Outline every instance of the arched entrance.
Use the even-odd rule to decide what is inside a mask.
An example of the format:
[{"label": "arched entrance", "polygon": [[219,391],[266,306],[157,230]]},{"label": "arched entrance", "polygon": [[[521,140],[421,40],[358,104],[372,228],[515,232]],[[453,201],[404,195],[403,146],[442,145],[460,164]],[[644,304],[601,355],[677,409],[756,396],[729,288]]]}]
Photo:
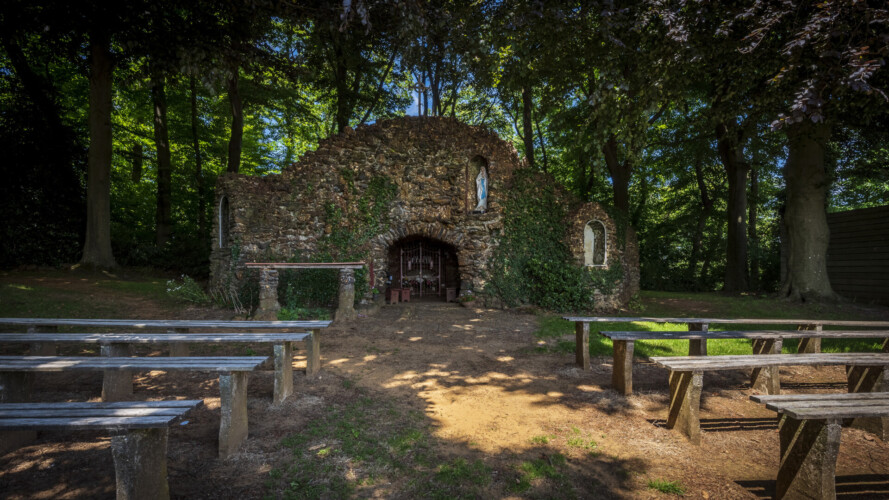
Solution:
[{"label": "arched entrance", "polygon": [[391,280],[390,286],[398,288],[411,288],[411,300],[422,300],[445,301],[448,296],[447,289],[453,289],[452,294],[459,292],[460,278],[456,247],[439,240],[419,235],[410,235],[391,243],[388,250],[388,276]]}]

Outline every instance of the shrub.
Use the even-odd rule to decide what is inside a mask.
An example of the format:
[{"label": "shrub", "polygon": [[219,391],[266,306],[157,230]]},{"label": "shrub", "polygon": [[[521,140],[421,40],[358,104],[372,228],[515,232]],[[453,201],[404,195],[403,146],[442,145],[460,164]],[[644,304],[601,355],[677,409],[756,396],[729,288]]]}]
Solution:
[{"label": "shrub", "polygon": [[182,274],[180,283],[175,280],[167,280],[166,287],[167,294],[174,298],[198,304],[207,304],[211,302],[210,298],[204,291],[201,286],[190,277]]}]

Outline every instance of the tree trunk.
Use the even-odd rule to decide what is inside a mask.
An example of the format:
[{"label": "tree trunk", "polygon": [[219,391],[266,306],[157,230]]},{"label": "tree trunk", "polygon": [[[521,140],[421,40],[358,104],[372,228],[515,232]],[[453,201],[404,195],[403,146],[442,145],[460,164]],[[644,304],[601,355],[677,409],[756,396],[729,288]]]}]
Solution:
[{"label": "tree trunk", "polygon": [[132,168],[131,169],[131,181],[134,183],[141,182],[144,159],[143,148],[142,144],[136,144],[132,146],[131,155]]},{"label": "tree trunk", "polygon": [[156,150],[157,164],[156,237],[156,243],[158,247],[163,247],[169,242],[172,232],[171,207],[171,176],[172,170],[168,132],[167,113],[167,105],[165,91],[165,76],[155,74],[152,78],[152,97],[154,113],[154,137]]},{"label": "tree trunk", "polygon": [[716,128],[717,146],[720,158],[725,169],[728,181],[727,240],[724,292],[742,292],[747,290],[747,230],[746,226],[747,204],[746,192],[747,186],[747,175],[750,168],[743,155],[743,133],[734,122],[719,124]]},{"label": "tree trunk", "polygon": [[193,142],[195,169],[195,180],[198,202],[198,230],[200,237],[206,236],[206,216],[204,187],[202,167],[202,157],[200,148],[200,144],[198,122],[198,111],[196,89],[196,77],[191,77],[189,82],[190,90],[191,118],[191,127]]},{"label": "tree trunk", "polygon": [[[545,143],[544,138],[541,132],[540,124],[539,119],[535,119],[535,124],[537,135],[540,145],[542,155],[543,163],[543,171],[548,173],[548,157]],[[536,113],[534,118],[537,118]]]},{"label": "tree trunk", "polygon": [[531,90],[527,84],[522,87],[522,99],[523,111],[522,115],[523,127],[523,138],[525,149],[525,154],[528,164],[532,169],[535,165],[534,138],[532,116],[532,106],[533,106]]},{"label": "tree trunk", "polygon": [[750,172],[750,192],[748,222],[748,239],[749,245],[753,247],[750,253],[750,277],[749,286],[751,290],[759,290],[760,249],[757,228],[759,190],[758,171],[755,165]]},{"label": "tree trunk", "polygon": [[93,32],[90,37],[90,70],[89,113],[88,117],[90,140],[88,156],[87,189],[87,224],[85,242],[81,264],[88,267],[103,268],[115,268],[116,264],[112,253],[110,233],[110,176],[112,152],[112,135],[111,122],[112,100],[112,62],[107,35]]},{"label": "tree trunk", "polygon": [[786,208],[784,218],[787,234],[787,274],[781,290],[790,300],[809,301],[830,301],[838,298],[831,288],[826,266],[826,258],[829,236],[826,214],[826,200],[828,181],[825,169],[825,151],[830,134],[829,126],[825,124],[814,124],[808,120],[786,127],[789,153],[784,169],[786,192]]},{"label": "tree trunk", "polygon": [[618,161],[616,137],[612,135],[603,147],[604,158],[612,180],[614,196],[614,205],[617,210],[621,212],[624,216],[629,217],[630,212],[629,201],[629,191],[628,187],[632,169],[631,163],[627,159],[622,163]]},{"label": "tree trunk", "polygon": [[[700,158],[697,158],[694,165],[695,174],[701,197],[701,210],[698,215],[697,225],[692,243],[693,244],[686,275],[691,279],[696,276],[697,266],[700,260],[702,251],[703,239],[706,223],[712,213],[714,202],[710,196],[705,182]],[[695,285],[696,289],[702,289],[702,284],[699,277],[695,281]]]},{"label": "tree trunk", "polygon": [[228,79],[228,90],[232,116],[232,122],[228,153],[227,171],[233,173],[238,173],[240,168],[244,124],[242,103],[239,91],[239,69],[235,68],[233,75]]}]

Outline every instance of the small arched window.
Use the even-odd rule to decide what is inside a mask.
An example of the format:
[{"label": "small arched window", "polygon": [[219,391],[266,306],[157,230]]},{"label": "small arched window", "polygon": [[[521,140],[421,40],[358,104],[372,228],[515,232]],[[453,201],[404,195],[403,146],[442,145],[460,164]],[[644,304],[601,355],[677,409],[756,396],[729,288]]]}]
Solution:
[{"label": "small arched window", "polygon": [[605,266],[607,255],[607,237],[605,225],[600,220],[594,220],[587,223],[584,228],[583,242],[584,256],[584,266]]},{"label": "small arched window", "polygon": [[230,214],[229,203],[226,196],[222,196],[220,199],[218,209],[218,242],[219,248],[224,248],[229,237],[230,219]]}]

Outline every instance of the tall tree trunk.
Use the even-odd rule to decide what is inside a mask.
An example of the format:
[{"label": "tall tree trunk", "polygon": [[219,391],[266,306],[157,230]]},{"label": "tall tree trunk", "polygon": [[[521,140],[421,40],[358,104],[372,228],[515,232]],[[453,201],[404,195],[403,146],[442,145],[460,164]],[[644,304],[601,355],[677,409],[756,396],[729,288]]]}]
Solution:
[{"label": "tall tree trunk", "polygon": [[717,148],[728,179],[727,240],[724,292],[742,292],[747,290],[747,259],[748,255],[746,219],[747,213],[747,175],[750,168],[743,155],[743,132],[734,121],[730,123],[720,123],[716,128]]},{"label": "tall tree trunk", "polygon": [[232,120],[231,131],[228,150],[228,156],[227,171],[233,173],[238,173],[240,168],[243,136],[243,128],[244,124],[242,103],[239,91],[239,69],[235,68],[234,72],[228,80],[228,90],[232,116]]},{"label": "tall tree trunk", "polygon": [[141,181],[144,159],[143,148],[142,144],[133,144],[131,152],[131,180],[133,183],[137,183]]},{"label": "tall tree trunk", "polygon": [[543,163],[543,171],[548,173],[548,157],[545,143],[543,135],[542,135],[539,121],[535,113],[535,126],[539,142],[542,155]]},{"label": "tall tree trunk", "polygon": [[165,76],[155,74],[152,78],[152,97],[154,112],[154,137],[156,150],[157,164],[156,237],[156,245],[161,248],[169,242],[172,232],[171,207],[171,178],[172,170],[168,132],[167,113],[167,105],[165,91]]},{"label": "tall tree trunk", "polygon": [[195,167],[195,180],[198,202],[198,230],[200,237],[206,236],[206,218],[205,199],[201,151],[200,144],[198,122],[198,111],[196,90],[196,78],[192,76],[189,81],[190,93],[191,117],[191,127],[193,143]]},{"label": "tall tree trunk", "polygon": [[89,113],[88,118],[90,138],[88,157],[87,188],[87,224],[85,241],[81,265],[98,268],[112,268],[116,266],[111,247],[110,228],[110,176],[112,152],[112,135],[111,122],[112,100],[112,77],[113,69],[108,37],[103,33],[92,32],[90,38],[90,70]]},{"label": "tall tree trunk", "polygon": [[825,170],[825,150],[830,134],[830,127],[824,123],[816,124],[806,121],[786,127],[789,153],[784,169],[784,176],[786,188],[786,208],[784,218],[787,234],[787,241],[782,243],[787,245],[787,275],[782,287],[783,294],[791,300],[809,301],[814,300],[834,300],[838,298],[830,284],[826,266],[826,258],[829,236],[826,213],[826,201],[828,182]]},{"label": "tall tree trunk", "polygon": [[[703,239],[706,223],[712,213],[714,202],[710,195],[704,179],[702,166],[700,158],[697,158],[694,165],[695,174],[701,198],[701,210],[698,214],[697,224],[692,243],[692,250],[686,274],[690,279],[696,276],[697,266],[700,260],[702,251]],[[702,284],[699,276],[695,281],[695,286],[698,290],[702,288]]]},{"label": "tall tree trunk", "polygon": [[755,165],[750,172],[750,192],[748,222],[748,237],[749,245],[753,248],[750,252],[750,278],[749,285],[751,290],[759,290],[760,250],[757,228],[759,191],[758,170]]},{"label": "tall tree trunk", "polygon": [[621,212],[624,216],[629,217],[630,212],[629,201],[629,184],[632,168],[632,164],[627,160],[621,163],[618,159],[616,138],[612,134],[603,147],[603,153],[612,181],[614,196],[614,205],[617,210]]},{"label": "tall tree trunk", "polygon": [[534,137],[532,116],[533,102],[533,98],[532,91],[526,83],[522,88],[522,94],[521,92],[523,110],[522,115],[523,133],[522,133],[525,149],[525,155],[529,166],[533,169],[535,165],[534,142]]}]

